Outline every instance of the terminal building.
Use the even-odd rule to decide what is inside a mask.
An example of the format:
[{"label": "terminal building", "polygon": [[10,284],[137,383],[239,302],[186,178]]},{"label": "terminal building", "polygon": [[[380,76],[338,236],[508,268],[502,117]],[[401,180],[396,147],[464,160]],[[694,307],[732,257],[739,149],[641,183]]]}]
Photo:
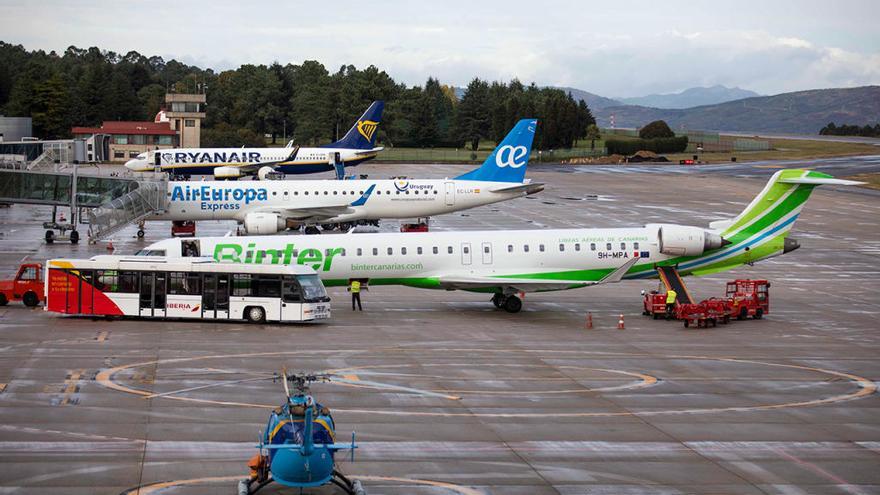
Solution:
[{"label": "terminal building", "polygon": [[206,101],[206,94],[188,94],[168,93],[165,99],[165,107],[158,113],[153,121],[104,121],[100,127],[74,127],[71,131],[75,139],[88,139],[95,135],[109,135],[109,149],[105,160],[116,163],[123,163],[144,152],[155,150],[181,147],[190,148],[200,148],[201,121],[205,118],[204,108]]}]

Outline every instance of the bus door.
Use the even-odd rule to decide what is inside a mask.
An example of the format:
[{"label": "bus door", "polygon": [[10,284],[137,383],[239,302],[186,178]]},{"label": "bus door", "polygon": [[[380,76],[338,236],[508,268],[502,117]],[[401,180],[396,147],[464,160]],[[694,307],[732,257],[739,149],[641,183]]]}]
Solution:
[{"label": "bus door", "polygon": [[472,262],[471,243],[461,243],[462,261],[462,265],[470,265]]},{"label": "bus door", "polygon": [[77,292],[79,296],[79,307],[77,312],[80,314],[94,314],[94,278],[95,272],[92,270],[82,270],[78,281],[79,287]]},{"label": "bus door", "polygon": [[222,319],[229,319],[230,297],[230,275],[226,274],[205,274],[202,295],[202,316],[207,318]]},{"label": "bus door", "polygon": [[280,321],[299,321],[303,318],[302,311],[303,292],[301,286],[295,276],[282,276],[282,295]]},{"label": "bus door", "polygon": [[143,317],[164,317],[166,314],[166,285],[167,274],[163,272],[140,272],[139,313]]}]

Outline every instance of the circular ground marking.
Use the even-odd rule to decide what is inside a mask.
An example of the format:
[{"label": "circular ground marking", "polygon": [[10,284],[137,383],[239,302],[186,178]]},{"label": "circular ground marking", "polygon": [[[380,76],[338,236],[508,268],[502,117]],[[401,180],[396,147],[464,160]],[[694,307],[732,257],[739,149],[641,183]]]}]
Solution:
[{"label": "circular ground marking", "polygon": [[[740,406],[654,410],[631,410],[611,412],[552,412],[507,413],[499,412],[486,413],[467,411],[458,412],[416,411],[393,409],[363,409],[334,407],[334,411],[341,412],[396,416],[508,418],[563,418],[673,415],[686,414],[707,414],[727,412],[743,412],[816,406],[860,399],[877,392],[877,385],[869,379],[848,373],[803,365],[778,363],[738,358],[686,355],[661,355],[614,353],[609,354],[597,353],[603,356],[638,358],[699,360],[753,365],[797,370],[824,375],[831,378],[847,380],[857,387],[853,392],[808,400]],[[354,350],[270,352],[203,356],[156,360],[120,366],[100,371],[95,380],[107,388],[148,398],[157,398],[232,406],[272,409],[275,405],[198,398],[176,395],[190,390],[210,388],[219,384],[157,394],[122,384],[115,380],[116,375],[123,371],[146,366],[232,358],[259,358],[284,356],[325,354],[329,355],[370,353],[362,349]],[[572,356],[597,355],[588,351],[567,350],[503,349],[433,349],[437,352],[469,352],[478,351],[484,353],[539,355],[543,353]],[[580,368],[586,370],[601,371],[642,378],[637,384],[644,388],[647,376],[656,383],[656,377],[638,372],[597,368]],[[333,371],[364,369],[371,367],[340,368]],[[395,365],[378,365],[374,368]],[[525,395],[529,392],[518,392]]]}]

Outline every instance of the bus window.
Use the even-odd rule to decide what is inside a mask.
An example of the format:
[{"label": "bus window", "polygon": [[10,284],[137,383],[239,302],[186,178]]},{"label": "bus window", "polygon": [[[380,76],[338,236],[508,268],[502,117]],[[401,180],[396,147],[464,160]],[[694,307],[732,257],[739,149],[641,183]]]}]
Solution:
[{"label": "bus window", "polygon": [[233,274],[233,283],[232,292],[233,296],[250,296],[252,291],[252,276],[249,274]]},{"label": "bus window", "polygon": [[301,287],[294,276],[284,276],[282,279],[282,301],[286,303],[301,303],[303,298]]},{"label": "bus window", "polygon": [[257,297],[280,297],[280,275],[254,275],[252,281],[252,294]]},{"label": "bus window", "polygon": [[172,272],[169,276],[169,294],[176,295],[197,295],[201,294],[200,285],[200,276],[196,273]]},{"label": "bus window", "polygon": [[95,288],[103,292],[118,292],[118,272],[115,270],[97,270],[95,273],[95,280],[94,284]]},{"label": "bus window", "polygon": [[199,240],[182,240],[181,243],[181,252],[183,257],[199,257],[200,253]]},{"label": "bus window", "polygon": [[119,276],[119,281],[118,292],[123,293],[139,293],[138,277],[138,273],[133,271],[122,271]]},{"label": "bus window", "polygon": [[312,302],[327,301],[330,299],[327,296],[325,288],[319,279],[317,275],[300,275],[296,277],[301,287],[303,296],[305,302]]}]

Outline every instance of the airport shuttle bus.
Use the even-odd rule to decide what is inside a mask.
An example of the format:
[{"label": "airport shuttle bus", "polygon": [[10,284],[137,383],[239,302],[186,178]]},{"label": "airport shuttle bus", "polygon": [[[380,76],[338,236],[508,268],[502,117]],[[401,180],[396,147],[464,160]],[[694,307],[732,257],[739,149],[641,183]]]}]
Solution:
[{"label": "airport shuttle bus", "polygon": [[281,322],[297,322],[330,318],[330,303],[325,288],[313,268],[296,265],[237,265],[216,263],[209,258],[188,258],[97,256],[90,259],[56,259],[47,261],[45,283],[46,311],[75,315],[224,320],[245,320],[255,323],[270,321]]}]

